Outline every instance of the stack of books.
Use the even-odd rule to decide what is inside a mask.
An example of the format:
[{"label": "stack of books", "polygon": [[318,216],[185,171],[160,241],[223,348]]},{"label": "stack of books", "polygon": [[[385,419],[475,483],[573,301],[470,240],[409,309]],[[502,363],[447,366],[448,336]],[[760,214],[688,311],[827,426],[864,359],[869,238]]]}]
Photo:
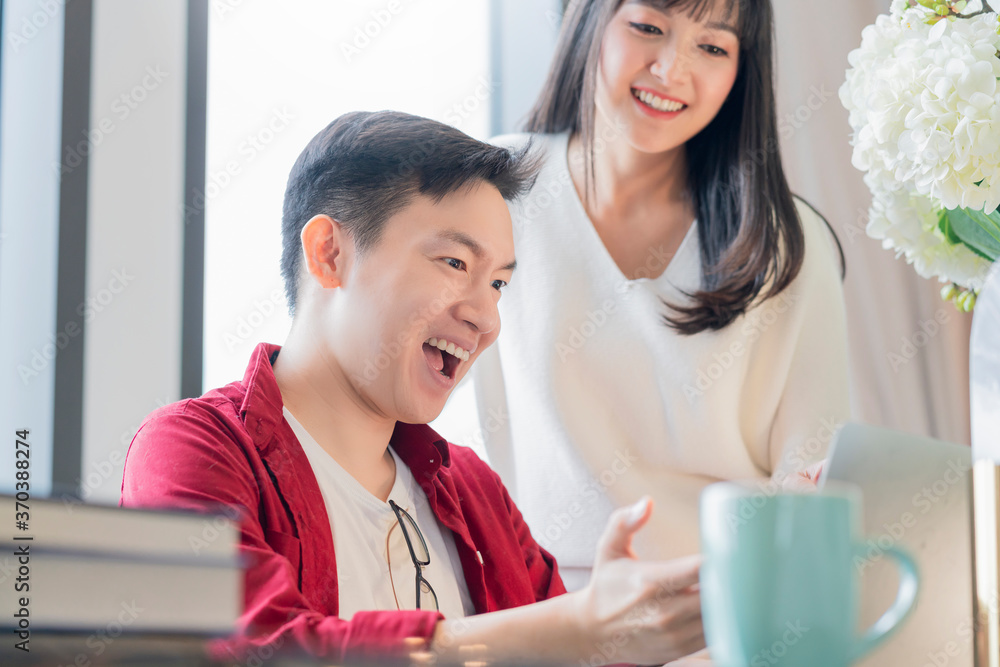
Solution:
[{"label": "stack of books", "polygon": [[216,636],[233,633],[242,605],[243,573],[239,557],[239,531],[236,522],[222,514],[202,514],[68,503],[57,499],[31,498],[27,511],[12,495],[0,496],[0,628],[35,631],[86,632],[110,639],[126,633],[177,633]]}]

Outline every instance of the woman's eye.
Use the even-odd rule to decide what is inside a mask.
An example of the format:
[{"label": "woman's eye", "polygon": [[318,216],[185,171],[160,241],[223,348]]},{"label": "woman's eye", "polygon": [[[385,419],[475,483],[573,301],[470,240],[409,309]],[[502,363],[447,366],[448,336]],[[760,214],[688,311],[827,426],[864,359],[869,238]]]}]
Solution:
[{"label": "woman's eye", "polygon": [[493,288],[499,291],[508,284],[507,282],[500,280],[494,280],[492,283]]},{"label": "woman's eye", "polygon": [[653,25],[633,22],[628,23],[634,29],[648,35],[663,35],[662,31],[657,27]]},{"label": "woman's eye", "polygon": [[464,261],[453,258],[444,258],[444,261],[454,268],[458,270],[465,270],[465,265]]},{"label": "woman's eye", "polygon": [[722,48],[712,45],[705,44],[707,45],[702,45],[702,49],[714,56],[727,56],[728,52]]}]

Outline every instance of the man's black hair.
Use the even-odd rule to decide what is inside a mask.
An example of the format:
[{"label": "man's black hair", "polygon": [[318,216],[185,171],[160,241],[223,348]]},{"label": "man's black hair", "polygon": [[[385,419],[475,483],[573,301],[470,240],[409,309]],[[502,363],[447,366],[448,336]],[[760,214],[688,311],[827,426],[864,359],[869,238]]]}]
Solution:
[{"label": "man's black hair", "polygon": [[505,200],[513,199],[529,190],[537,172],[536,160],[528,157],[530,146],[514,151],[481,142],[446,124],[401,112],[349,112],[334,120],[311,140],[296,161],[289,175],[283,203],[281,267],[290,313],[294,315],[303,256],[300,235],[306,223],[316,215],[326,214],[343,226],[361,255],[378,243],[385,221],[410,203],[418,193],[439,201],[449,194],[483,182],[495,186]]}]

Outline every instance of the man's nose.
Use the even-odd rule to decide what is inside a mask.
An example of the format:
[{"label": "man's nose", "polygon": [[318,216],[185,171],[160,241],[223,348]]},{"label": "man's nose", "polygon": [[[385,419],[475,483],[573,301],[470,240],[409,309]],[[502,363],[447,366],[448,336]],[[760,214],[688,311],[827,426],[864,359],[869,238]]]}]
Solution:
[{"label": "man's nose", "polygon": [[464,321],[469,323],[481,335],[488,334],[498,328],[500,321],[494,287],[488,285],[471,287],[458,305],[457,316]]}]

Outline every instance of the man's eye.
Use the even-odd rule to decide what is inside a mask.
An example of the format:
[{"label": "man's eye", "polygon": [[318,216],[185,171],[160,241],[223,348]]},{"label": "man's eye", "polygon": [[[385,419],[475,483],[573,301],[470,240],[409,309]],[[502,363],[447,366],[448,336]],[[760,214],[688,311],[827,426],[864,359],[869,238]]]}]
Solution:
[{"label": "man's eye", "polygon": [[458,270],[464,270],[466,265],[464,261],[453,258],[444,258],[444,261],[454,268]]},{"label": "man's eye", "polygon": [[663,35],[662,31],[657,27],[649,24],[638,23],[634,22],[630,22],[629,24],[632,28],[641,32],[648,35]]},{"label": "man's eye", "polygon": [[494,280],[492,283],[493,288],[499,291],[508,284],[507,282],[500,280]]},{"label": "man's eye", "polygon": [[702,45],[702,49],[714,56],[728,56],[728,52],[722,48],[712,45],[705,44],[707,45]]}]

